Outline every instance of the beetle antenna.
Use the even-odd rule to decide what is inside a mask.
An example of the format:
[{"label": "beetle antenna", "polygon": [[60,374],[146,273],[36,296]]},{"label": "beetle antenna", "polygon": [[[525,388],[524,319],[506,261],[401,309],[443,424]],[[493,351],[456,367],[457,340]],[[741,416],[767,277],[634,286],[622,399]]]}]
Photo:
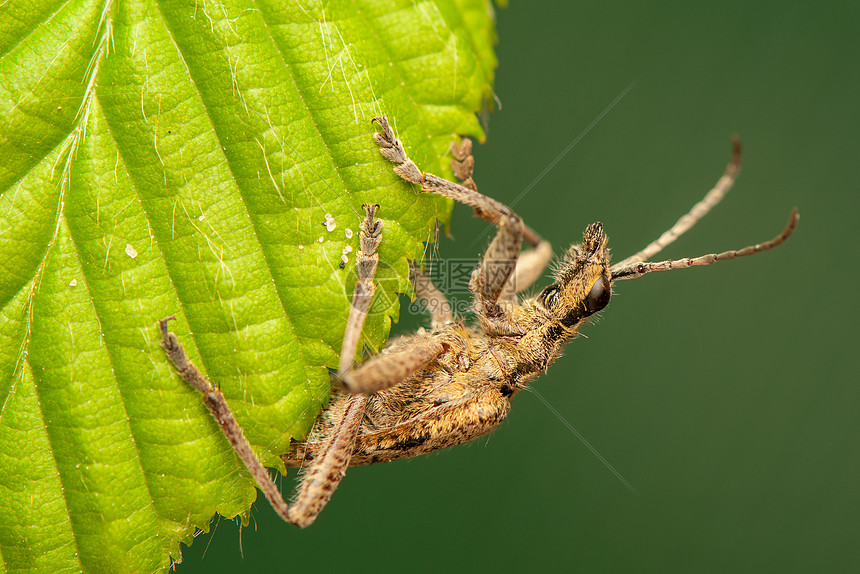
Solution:
[{"label": "beetle antenna", "polygon": [[722,200],[735,183],[741,167],[741,146],[739,138],[735,135],[732,139],[732,154],[730,160],[723,174],[713,188],[707,193],[703,199],[694,205],[690,211],[679,219],[672,227],[644,249],[612,266],[619,269],[625,268],[634,263],[650,259],[674,241],[691,228]]},{"label": "beetle antenna", "polygon": [[657,262],[634,262],[622,267],[618,265],[611,267],[612,281],[619,280],[633,279],[653,271],[660,271],[710,265],[720,261],[728,260],[752,255],[769,250],[782,244],[793,234],[799,219],[799,212],[795,207],[791,212],[788,222],[782,231],[772,239],[764,243],[757,243],[738,250],[732,250],[717,254],[708,254],[693,258],[687,258]]}]

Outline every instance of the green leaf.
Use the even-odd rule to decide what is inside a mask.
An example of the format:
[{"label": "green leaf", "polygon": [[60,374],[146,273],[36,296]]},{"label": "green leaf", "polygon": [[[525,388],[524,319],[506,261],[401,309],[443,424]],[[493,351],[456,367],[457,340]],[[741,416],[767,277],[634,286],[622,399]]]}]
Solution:
[{"label": "green leaf", "polygon": [[[448,220],[451,204],[401,183],[373,144],[371,117],[388,113],[417,164],[448,174],[445,150],[454,133],[483,137],[474,113],[487,103],[494,69],[492,8],[483,0],[308,2],[300,0],[5,0],[0,5],[0,412],[0,571],[151,571],[168,566],[197,528],[207,529],[213,513],[246,516],[255,494],[254,486],[195,392],[175,375],[160,347],[155,321],[175,313],[173,328],[197,365],[223,390],[252,444],[267,464],[277,466],[292,437],[303,437],[328,397],[328,367],[336,366],[349,304],[362,203],[378,203],[385,223],[377,294],[364,336],[372,349],[381,346],[398,311],[396,292],[408,292],[407,257],[420,259],[438,220]],[[330,213],[335,229],[322,225]]]}]

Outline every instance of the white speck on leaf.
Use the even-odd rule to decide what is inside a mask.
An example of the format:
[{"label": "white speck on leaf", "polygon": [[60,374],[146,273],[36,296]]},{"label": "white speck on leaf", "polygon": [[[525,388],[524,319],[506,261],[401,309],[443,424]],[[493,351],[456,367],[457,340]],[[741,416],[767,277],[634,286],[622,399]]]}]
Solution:
[{"label": "white speck on leaf", "polygon": [[138,253],[132,245],[128,244],[127,244],[125,248],[125,252],[129,257],[133,259],[137,257]]},{"label": "white speck on leaf", "polygon": [[353,237],[353,232],[350,228],[346,228],[344,232],[347,239],[349,239]]},{"label": "white speck on leaf", "polygon": [[319,244],[324,242],[324,239],[321,235],[318,239]]},{"label": "white speck on leaf", "polygon": [[336,223],[333,217],[329,212],[325,216],[325,226],[328,232],[332,232],[336,227]]},{"label": "white speck on leaf", "polygon": [[75,287],[77,285],[77,281],[76,279],[72,279],[69,283],[70,288],[71,287]]}]

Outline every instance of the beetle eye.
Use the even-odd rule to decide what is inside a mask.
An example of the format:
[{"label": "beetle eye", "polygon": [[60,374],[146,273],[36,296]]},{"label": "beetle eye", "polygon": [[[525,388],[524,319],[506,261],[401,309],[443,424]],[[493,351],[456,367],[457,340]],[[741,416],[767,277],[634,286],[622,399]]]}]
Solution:
[{"label": "beetle eye", "polygon": [[609,286],[609,282],[604,274],[595,281],[583,304],[586,316],[590,315],[604,308],[609,303],[611,292]]},{"label": "beetle eye", "polygon": [[552,308],[556,304],[558,300],[558,296],[559,288],[555,285],[551,285],[544,289],[540,297],[541,300],[544,306],[548,308]]}]

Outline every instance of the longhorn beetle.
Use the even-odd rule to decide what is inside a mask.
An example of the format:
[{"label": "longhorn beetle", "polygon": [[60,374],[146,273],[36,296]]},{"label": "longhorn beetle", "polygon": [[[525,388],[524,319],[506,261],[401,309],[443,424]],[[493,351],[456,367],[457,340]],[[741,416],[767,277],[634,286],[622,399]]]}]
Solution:
[{"label": "longhorn beetle", "polygon": [[[284,520],[303,528],[311,524],[329,500],[349,465],[362,465],[411,457],[466,442],[491,432],[506,418],[515,395],[551,365],[589,317],[609,304],[614,283],[651,272],[707,265],[768,250],[784,243],[793,232],[800,216],[794,208],[784,229],[773,240],[718,254],[657,262],[647,262],[701,219],[731,189],[740,169],[741,146],[735,137],[731,161],[713,189],[669,230],[643,250],[611,266],[602,224],[590,224],[583,233],[582,242],[568,248],[551,284],[536,295],[518,302],[517,295],[539,278],[552,257],[551,247],[506,205],[478,192],[472,176],[471,140],[451,144],[456,183],[422,171],[410,160],[385,116],[374,119],[382,130],[373,135],[383,156],[394,164],[394,171],[405,181],[419,184],[424,192],[439,194],[472,207],[478,215],[499,228],[469,281],[476,321],[468,325],[454,317],[444,296],[414,263],[409,274],[416,294],[431,312],[431,330],[404,336],[391,342],[381,353],[354,367],[352,363],[375,289],[374,278],[378,263],[377,247],[383,239],[384,220],[377,218],[378,205],[364,205],[365,216],[360,229],[360,250],[356,256],[357,280],[343,342],[336,385],[328,408],[320,415],[305,442],[294,442],[282,458],[287,467],[304,467],[294,503],[288,504],[249,444],[224,397],[189,360],[174,334],[167,329],[172,316],[160,321],[163,346],[181,377],[203,394],[205,403],[272,506]],[[532,248],[520,253],[524,239]]]}]

